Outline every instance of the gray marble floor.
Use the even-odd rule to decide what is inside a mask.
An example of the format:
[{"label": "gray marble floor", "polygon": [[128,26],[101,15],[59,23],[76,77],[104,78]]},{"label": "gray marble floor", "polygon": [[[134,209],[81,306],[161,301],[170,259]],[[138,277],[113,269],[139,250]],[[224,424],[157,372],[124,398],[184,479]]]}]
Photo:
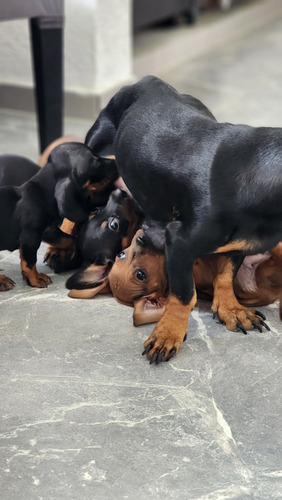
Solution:
[{"label": "gray marble floor", "polygon": [[[271,332],[242,334],[230,332],[213,320],[207,303],[200,302],[192,313],[188,338],[178,357],[158,366],[150,366],[141,354],[143,342],[152,330],[151,326],[133,327],[131,309],[106,296],[87,301],[70,299],[64,286],[67,275],[51,275],[53,282],[46,290],[31,289],[21,280],[18,253],[0,252],[0,268],[17,283],[12,291],[1,294],[0,359],[0,474],[1,498],[5,500],[94,499],[102,500],[127,499],[219,500],[224,499],[282,499],[282,403],[281,390],[282,376],[281,327],[277,304],[260,309],[266,314]],[[185,64],[162,76],[180,91],[194,94],[205,102],[219,119],[256,125],[280,125],[282,98],[281,81],[282,10],[281,15],[239,38]],[[34,116],[0,111],[0,153],[15,152],[35,159],[37,155],[36,127]],[[84,135],[91,123],[66,120],[66,131]],[[43,262],[44,248],[43,244],[39,253],[39,270],[49,272]]]}]

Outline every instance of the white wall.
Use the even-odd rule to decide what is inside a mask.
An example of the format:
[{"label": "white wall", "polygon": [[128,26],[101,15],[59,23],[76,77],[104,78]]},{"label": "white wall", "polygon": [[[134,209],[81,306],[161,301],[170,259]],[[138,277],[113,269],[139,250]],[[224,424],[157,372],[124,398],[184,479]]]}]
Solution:
[{"label": "white wall", "polygon": [[104,91],[118,84],[131,76],[132,68],[131,37],[131,21],[130,0],[66,0],[65,9],[66,18],[65,35],[65,84],[67,90],[89,93]]},{"label": "white wall", "polygon": [[[93,95],[102,94],[131,79],[132,75],[131,9],[131,0],[65,0],[65,45],[64,49],[65,67],[65,91],[83,95]],[[32,87],[32,80],[31,59],[28,24],[26,20],[0,22],[0,84],[16,85],[26,87]]]}]

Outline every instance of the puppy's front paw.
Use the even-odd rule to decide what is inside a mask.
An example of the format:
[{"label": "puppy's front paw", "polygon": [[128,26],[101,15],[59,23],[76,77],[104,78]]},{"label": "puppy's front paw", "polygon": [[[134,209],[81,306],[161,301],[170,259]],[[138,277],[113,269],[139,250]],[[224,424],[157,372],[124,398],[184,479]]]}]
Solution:
[{"label": "puppy's front paw", "polygon": [[14,287],[15,283],[13,280],[8,277],[4,275],[0,275],[0,291],[6,291],[10,290]]},{"label": "puppy's front paw", "polygon": [[40,288],[44,288],[48,286],[48,285],[52,283],[52,282],[51,278],[47,275],[43,273],[38,273],[35,283],[36,284],[32,284],[32,286]]},{"label": "puppy's front paw", "polygon": [[154,329],[150,337],[145,341],[143,355],[147,354],[150,364],[154,363],[158,364],[162,361],[169,361],[174,355],[178,353],[186,337],[186,332],[188,324],[188,318],[191,310],[194,306],[196,302],[196,295],[195,291],[189,304],[183,305],[180,300],[173,295],[170,295],[168,302],[166,306],[166,310]]},{"label": "puppy's front paw", "polygon": [[77,268],[80,264],[80,260],[78,256],[75,251],[75,248],[71,248],[67,249],[52,247],[54,246],[49,246],[44,256],[44,263],[45,263],[54,270],[55,273],[59,273]]},{"label": "puppy's front paw", "polygon": [[179,328],[176,327],[175,329],[171,330],[164,325],[158,324],[153,331],[149,338],[145,341],[143,355],[147,354],[148,359],[150,360],[150,364],[154,363],[158,364],[162,361],[169,361],[174,355],[178,353],[185,339],[185,332],[179,332]]},{"label": "puppy's front paw", "polygon": [[27,282],[30,286],[40,288],[45,288],[52,282],[51,278],[47,275],[43,273],[34,272],[32,269],[30,273],[22,273],[23,277]]}]

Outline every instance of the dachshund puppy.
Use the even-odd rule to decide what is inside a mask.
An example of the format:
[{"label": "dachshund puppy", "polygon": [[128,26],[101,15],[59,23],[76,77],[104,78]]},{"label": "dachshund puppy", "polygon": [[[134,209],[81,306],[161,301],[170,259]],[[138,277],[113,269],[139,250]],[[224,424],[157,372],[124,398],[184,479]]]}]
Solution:
[{"label": "dachshund puppy", "polygon": [[[41,168],[33,162],[26,158],[16,155],[0,155],[0,188],[6,186],[19,186],[21,185],[35,175]],[[13,280],[4,275],[0,275],[0,291],[5,291],[11,289],[15,284]]]},{"label": "dachshund puppy", "polygon": [[94,157],[90,149],[83,144],[75,143],[68,143],[56,147],[52,152],[46,165],[38,171],[35,175],[20,186],[8,186],[0,187],[0,209],[1,213],[0,226],[0,250],[11,250],[20,249],[20,255],[22,275],[29,285],[37,287],[46,287],[51,281],[47,274],[37,272],[36,265],[36,259],[37,251],[42,240],[53,243],[71,238],[60,231],[59,226],[64,217],[74,222],[79,223],[88,219],[89,212],[95,207],[105,203],[114,187],[114,182],[118,176],[115,164],[112,160]]},{"label": "dachshund puppy", "polygon": [[79,298],[89,298],[95,295],[103,289],[105,293],[109,291],[107,278],[117,254],[123,249],[129,246],[136,231],[140,225],[142,220],[142,214],[134,199],[125,192],[119,189],[115,189],[111,194],[105,207],[98,208],[95,213],[91,215],[89,221],[85,222],[78,230],[76,239],[77,253],[83,265],[75,274],[68,279],[66,286],[71,291],[69,296]]},{"label": "dachshund puppy", "polygon": [[[165,268],[165,258],[163,253],[158,252],[151,248],[146,248],[144,242],[144,234],[142,230],[138,230],[135,235],[130,246],[121,251],[117,256],[114,264],[107,275],[103,277],[103,288],[107,293],[111,293],[120,303],[134,307],[133,318],[135,326],[159,321],[164,313],[168,298],[168,283]],[[257,307],[269,305],[277,300],[280,300],[280,316],[282,320],[282,243],[279,243],[272,251],[264,254],[246,256],[238,271],[233,283],[234,292],[241,305]],[[216,278],[219,256],[214,254],[195,260],[193,267],[193,274],[198,298],[211,301],[217,302],[214,292],[213,284]],[[71,290],[69,297],[91,298],[101,292],[101,275],[94,271],[84,276],[84,282],[85,290]],[[262,332],[262,326],[269,328],[262,318],[259,323],[252,325]],[[75,288],[79,286],[77,282],[69,282]],[[243,328],[243,333],[248,333]]]},{"label": "dachshund puppy", "polygon": [[40,169],[40,167],[32,161],[27,158],[17,155],[10,155],[0,155],[0,187],[9,186],[19,186],[21,185],[35,175]]},{"label": "dachshund puppy", "polygon": [[145,353],[152,362],[166,361],[179,351],[186,335],[189,315],[197,300],[193,274],[193,264],[196,259],[212,253],[220,254],[214,288],[217,299],[214,310],[229,329],[235,330],[242,325],[245,330],[253,328],[253,323],[260,324],[261,318],[257,312],[240,306],[233,291],[233,278],[245,255],[263,253],[275,247],[282,238],[282,133],[280,128],[261,127],[257,128],[227,123],[218,123],[200,102],[192,97],[185,98],[164,81],[150,75],[136,83],[122,88],[110,101],[87,134],[86,143],[96,155],[115,154],[118,171],[144,213],[148,228],[145,232],[145,240],[150,240],[155,245],[153,228],[157,227],[165,233],[164,249],[169,288],[169,297],[165,312],[144,345]]},{"label": "dachshund puppy", "polygon": [[[146,247],[144,241],[144,234],[142,230],[136,233],[130,246],[119,254],[109,274],[109,286],[115,298],[120,302],[134,307],[133,319],[135,326],[158,321],[163,315],[168,298],[168,285],[163,254]],[[279,243],[272,251],[264,254],[246,256],[238,271],[233,283],[234,292],[241,305],[258,307],[268,305],[280,299],[280,316],[282,320],[282,243]],[[213,301],[213,306],[219,300],[214,289],[214,284],[217,274],[219,256],[215,254],[196,259],[193,266],[193,274],[198,298],[206,300]],[[260,313],[262,317],[258,323],[254,322],[253,326],[262,332],[262,326],[269,330],[267,324],[262,320],[266,318]],[[248,332],[241,326],[243,333]]]}]

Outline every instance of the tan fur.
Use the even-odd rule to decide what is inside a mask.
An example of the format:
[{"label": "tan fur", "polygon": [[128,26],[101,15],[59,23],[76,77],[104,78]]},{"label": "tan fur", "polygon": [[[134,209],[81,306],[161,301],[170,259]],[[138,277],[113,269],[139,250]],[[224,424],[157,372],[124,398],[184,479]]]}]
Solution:
[{"label": "tan fur", "polygon": [[242,325],[243,328],[248,329],[252,329],[252,321],[259,323],[260,319],[253,310],[248,309],[239,303],[235,295],[233,287],[233,265],[228,257],[223,256],[218,259],[217,266],[217,273],[213,282],[214,291],[212,307],[212,311],[217,314],[221,321],[224,322],[227,328],[232,331],[236,330],[238,323]]},{"label": "tan fur", "polygon": [[15,282],[11,279],[8,277],[4,275],[0,275],[0,291],[7,291],[13,288],[15,284]]},{"label": "tan fur", "polygon": [[89,299],[101,293],[102,294],[106,294],[112,292],[109,288],[108,281],[106,281],[100,285],[96,287],[91,288],[82,290],[74,289],[69,292],[68,296],[72,298],[85,299]]},{"label": "tan fur", "polygon": [[21,270],[23,278],[32,286],[34,287],[43,288],[47,287],[52,281],[50,277],[43,273],[38,273],[38,272],[35,265],[34,265],[30,268],[27,264],[27,263],[23,258],[22,254],[22,250],[20,249]]},{"label": "tan fur", "polygon": [[219,253],[235,251],[241,250],[244,251],[249,251],[254,249],[256,245],[252,242],[245,240],[235,240],[225,245],[218,248],[213,252],[215,253]]},{"label": "tan fur", "polygon": [[164,350],[165,354],[163,360],[167,359],[172,349],[174,349],[176,354],[178,353],[183,343],[188,324],[188,319],[191,311],[195,305],[197,300],[195,290],[193,297],[190,303],[186,305],[182,304],[176,296],[170,295],[165,311],[149,338],[145,341],[144,346],[145,348],[153,342],[154,346],[147,353],[148,357],[150,358],[154,352]]},{"label": "tan fur", "polygon": [[[255,271],[256,287],[252,290],[247,290],[233,278],[233,274],[230,262],[225,256],[212,255],[205,258],[195,260],[193,268],[193,275],[197,291],[199,297],[213,301],[212,309],[217,312],[230,330],[236,329],[236,323],[240,321],[245,328],[249,328],[252,320],[259,321],[254,312],[243,306],[262,306],[270,304],[278,299],[282,299],[282,242],[270,252],[269,259],[262,259]],[[158,321],[164,312],[167,288],[164,266],[164,261],[160,255],[152,253],[136,245],[136,237],[143,234],[141,229],[134,238],[131,246],[126,250],[127,254],[126,259],[117,259],[109,275],[110,286],[115,297],[123,304],[134,306],[134,325]],[[134,271],[139,267],[149,275],[148,283],[139,282],[134,275]],[[155,311],[150,303],[151,299],[156,302]],[[282,304],[281,306],[281,318],[282,316]],[[221,303],[220,311],[218,308]]]},{"label": "tan fur", "polygon": [[[164,263],[165,259],[164,255],[156,254],[152,254],[147,251],[144,252],[143,248],[136,243],[136,239],[143,232],[139,230],[134,237],[131,245],[125,251],[126,257],[123,259],[116,258],[114,265],[109,274],[109,283],[113,294],[118,301],[127,305],[134,305],[134,301],[139,297],[143,297],[151,293],[157,292],[162,295],[165,295],[167,284],[164,269]],[[136,270],[146,268],[147,280],[144,282],[138,280],[135,275]]]}]

